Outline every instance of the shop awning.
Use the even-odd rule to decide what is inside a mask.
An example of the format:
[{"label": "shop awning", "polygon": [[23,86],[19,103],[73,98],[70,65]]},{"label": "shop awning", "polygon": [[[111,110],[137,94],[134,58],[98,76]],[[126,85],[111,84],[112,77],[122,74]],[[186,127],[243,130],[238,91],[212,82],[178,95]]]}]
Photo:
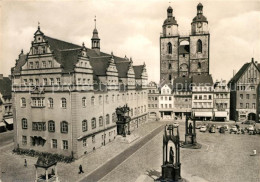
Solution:
[{"label": "shop awning", "polygon": [[13,124],[13,118],[7,118],[9,119],[4,119],[6,123],[10,125],[11,124]]},{"label": "shop awning", "polygon": [[220,112],[215,112],[215,117],[227,117],[227,112],[222,112],[224,111]]},{"label": "shop awning", "polygon": [[195,117],[212,117],[212,112],[195,112]]}]

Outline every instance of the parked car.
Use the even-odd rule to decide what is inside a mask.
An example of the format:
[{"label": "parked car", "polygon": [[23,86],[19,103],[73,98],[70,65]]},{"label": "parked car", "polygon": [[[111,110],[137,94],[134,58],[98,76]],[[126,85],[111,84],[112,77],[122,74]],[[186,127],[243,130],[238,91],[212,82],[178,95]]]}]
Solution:
[{"label": "parked car", "polygon": [[220,129],[221,127],[221,125],[217,125],[216,129]]},{"label": "parked car", "polygon": [[196,129],[199,129],[203,126],[201,124],[197,124],[196,127]]},{"label": "parked car", "polygon": [[200,128],[200,132],[206,132],[207,128],[206,126],[203,126]]},{"label": "parked car", "polygon": [[242,124],[254,125],[256,122],[252,120],[249,120],[242,122]]},{"label": "parked car", "polygon": [[249,135],[254,134],[255,134],[254,131],[255,130],[253,125],[249,125],[247,128],[247,130],[249,134]]},{"label": "parked car", "polygon": [[210,134],[211,133],[215,133],[215,125],[211,125],[209,129]]},{"label": "parked car", "polygon": [[232,126],[232,128],[230,130],[230,134],[233,133],[237,134],[238,131],[237,126]]},{"label": "parked car", "polygon": [[173,125],[175,128],[179,126],[179,123],[178,122],[174,122]]},{"label": "parked car", "polygon": [[225,131],[228,131],[229,130],[229,126],[228,125],[224,125]]},{"label": "parked car", "polygon": [[222,125],[219,129],[219,133],[223,133],[224,135],[225,131],[225,127],[223,126]]}]

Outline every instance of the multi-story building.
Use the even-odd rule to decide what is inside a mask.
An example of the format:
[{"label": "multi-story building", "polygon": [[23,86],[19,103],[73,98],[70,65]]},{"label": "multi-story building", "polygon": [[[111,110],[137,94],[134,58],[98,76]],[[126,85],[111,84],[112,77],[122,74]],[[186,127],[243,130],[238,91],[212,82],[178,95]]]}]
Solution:
[{"label": "multi-story building", "polygon": [[203,14],[203,6],[200,2],[197,7],[197,15],[193,19],[191,23],[191,34],[186,36],[187,35],[179,35],[178,28],[178,24],[173,14],[173,10],[171,6],[167,10],[167,17],[164,22],[162,28],[162,32],[160,38],[160,78],[161,82],[166,83],[172,84],[174,79],[178,77],[191,77],[198,74],[209,75],[209,54],[210,36],[208,28],[208,23],[207,19]]},{"label": "multi-story building", "polygon": [[260,83],[258,84],[257,95],[257,112],[255,113],[257,113],[256,117],[256,121],[260,123]]},{"label": "multi-story building", "polygon": [[220,80],[222,81],[216,81],[216,83],[214,85],[214,120],[217,120],[228,121],[230,117],[229,118],[230,108],[230,91],[228,87],[227,82],[224,80]]},{"label": "multi-story building", "polygon": [[174,110],[175,118],[185,120],[185,118],[191,116],[192,108],[192,95],[191,78],[185,77],[179,77],[174,80],[173,88],[174,92],[173,91],[174,99]]},{"label": "multi-story building", "polygon": [[12,68],[14,119],[15,137],[14,135],[15,148],[30,149],[43,152],[59,153],[65,155],[72,155],[77,158],[113,140],[117,134],[116,115],[116,108],[126,105],[130,108],[129,116],[131,117],[130,125],[131,131],[147,120],[147,74],[145,65],[134,66],[131,59],[117,57],[112,54],[104,53],[100,51],[100,41],[96,27],[93,32],[92,43],[92,49],[86,48],[83,42],[81,46],[46,36],[39,28],[34,34],[34,36],[29,53],[25,54],[21,52],[14,68]]},{"label": "multi-story building", "polygon": [[248,120],[246,119],[252,120],[256,120],[257,110],[256,111],[257,105],[257,88],[260,82],[260,64],[258,63],[252,58],[252,61],[248,63],[245,63],[241,68],[229,82],[229,86],[231,90],[230,97],[231,97],[230,102],[230,117],[232,120],[241,121]]},{"label": "multi-story building", "polygon": [[12,97],[11,86],[12,86],[11,79],[8,77],[3,77],[2,73],[1,75],[0,73],[0,132],[7,130],[5,129],[12,130],[13,128],[13,120],[12,101]]},{"label": "multi-story building", "polygon": [[158,119],[160,116],[158,111],[159,107],[159,98],[160,94],[159,92],[158,85],[154,82],[150,82],[148,86],[148,106],[149,114],[149,118],[154,119]]},{"label": "multi-story building", "polygon": [[209,120],[213,119],[213,111],[214,113],[213,106],[213,97],[214,93],[213,86],[213,81],[211,75],[196,75],[192,77],[192,106],[193,116],[198,119],[201,120]]},{"label": "multi-story building", "polygon": [[160,88],[159,105],[160,118],[163,119],[173,119],[174,117],[173,106],[174,108],[174,101],[172,91],[172,85],[169,85],[165,84]]}]

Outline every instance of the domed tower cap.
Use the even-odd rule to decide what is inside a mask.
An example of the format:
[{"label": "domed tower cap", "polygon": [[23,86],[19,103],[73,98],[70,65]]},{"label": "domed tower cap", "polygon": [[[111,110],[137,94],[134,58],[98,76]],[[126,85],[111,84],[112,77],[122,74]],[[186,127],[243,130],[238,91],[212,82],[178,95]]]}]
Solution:
[{"label": "domed tower cap", "polygon": [[170,5],[167,10],[168,13],[172,13],[173,11],[172,7]]},{"label": "domed tower cap", "polygon": [[202,3],[200,3],[197,5],[197,9],[202,9],[203,7]]}]

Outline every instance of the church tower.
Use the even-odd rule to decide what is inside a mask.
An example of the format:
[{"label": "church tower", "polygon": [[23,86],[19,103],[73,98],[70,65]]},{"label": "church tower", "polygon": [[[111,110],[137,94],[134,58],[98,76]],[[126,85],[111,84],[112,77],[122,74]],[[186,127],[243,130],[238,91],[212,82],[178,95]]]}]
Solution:
[{"label": "church tower", "polygon": [[210,36],[208,28],[208,23],[207,19],[203,14],[203,6],[200,2],[197,6],[197,16],[194,17],[192,22],[191,25],[190,46],[190,76],[194,75],[203,74],[209,74],[209,50]]},{"label": "church tower", "polygon": [[164,22],[162,28],[162,33],[160,37],[160,81],[163,83],[172,83],[173,79],[177,77],[178,75],[178,39],[179,35],[178,30],[178,25],[176,20],[174,16],[173,15],[173,10],[171,6],[169,6],[167,10],[167,17]]},{"label": "church tower", "polygon": [[96,18],[94,19],[95,23],[95,27],[93,31],[93,35],[91,40],[92,42],[92,49],[95,50],[98,55],[100,54],[100,40],[98,34],[98,32],[96,28]]}]

